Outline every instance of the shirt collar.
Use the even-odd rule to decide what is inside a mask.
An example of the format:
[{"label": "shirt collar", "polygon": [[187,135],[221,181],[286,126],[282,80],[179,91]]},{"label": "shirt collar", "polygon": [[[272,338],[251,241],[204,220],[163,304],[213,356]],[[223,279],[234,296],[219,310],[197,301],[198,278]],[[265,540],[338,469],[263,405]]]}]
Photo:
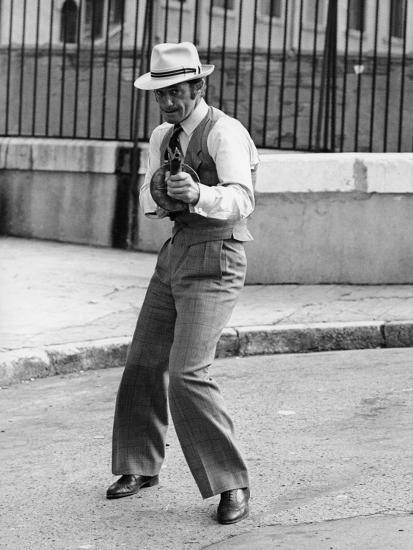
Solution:
[{"label": "shirt collar", "polygon": [[204,118],[207,114],[208,110],[208,106],[202,97],[201,100],[188,118],[181,122],[181,125],[185,133],[190,137],[195,129]]}]

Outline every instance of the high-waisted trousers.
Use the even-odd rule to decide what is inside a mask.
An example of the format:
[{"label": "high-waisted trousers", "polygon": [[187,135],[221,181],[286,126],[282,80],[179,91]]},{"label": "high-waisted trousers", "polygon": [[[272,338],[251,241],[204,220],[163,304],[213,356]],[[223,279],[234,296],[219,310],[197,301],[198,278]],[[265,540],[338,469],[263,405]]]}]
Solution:
[{"label": "high-waisted trousers", "polygon": [[159,474],[165,455],[165,439],[168,423],[168,404],[178,438],[188,465],[203,498],[207,498],[227,490],[249,486],[247,468],[234,437],[233,425],[216,382],[207,371],[214,358],[218,339],[230,316],[245,279],[246,261],[243,244],[232,239],[200,242],[188,246],[184,231],[180,231],[163,245],[140,312],[117,397],[113,434],[112,470],[115,475],[131,474],[150,476]]}]

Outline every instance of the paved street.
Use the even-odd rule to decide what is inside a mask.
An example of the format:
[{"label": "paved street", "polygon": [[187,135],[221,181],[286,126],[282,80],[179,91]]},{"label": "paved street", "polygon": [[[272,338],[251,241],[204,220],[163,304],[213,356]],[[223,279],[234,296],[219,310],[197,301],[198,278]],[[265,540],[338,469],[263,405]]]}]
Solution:
[{"label": "paved street", "polygon": [[[12,550],[62,549],[109,550],[120,548],[146,550],[193,550],[220,543],[216,548],[239,548],[319,549],[408,550],[412,539],[412,449],[413,348],[406,348],[220,359],[211,370],[221,387],[235,422],[251,471],[252,503],[250,518],[234,526],[220,526],[213,521],[218,497],[202,502],[186,465],[172,427],[169,433],[167,457],[159,486],[127,499],[108,501],[104,498],[106,488],[113,479],[110,473],[110,444],[114,400],[122,369],[100,370],[36,380],[0,390],[0,458],[3,469],[0,485],[0,547]],[[357,533],[357,546],[350,545],[353,534]],[[272,540],[271,546],[265,546],[263,540]],[[379,526],[386,535],[381,537]]]}]

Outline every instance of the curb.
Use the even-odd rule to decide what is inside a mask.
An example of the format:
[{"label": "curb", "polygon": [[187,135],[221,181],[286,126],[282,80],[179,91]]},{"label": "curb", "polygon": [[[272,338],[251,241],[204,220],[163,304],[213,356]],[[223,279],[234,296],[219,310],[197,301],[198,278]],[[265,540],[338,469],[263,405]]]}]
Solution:
[{"label": "curb", "polygon": [[[322,323],[285,325],[270,325],[237,327],[224,329],[217,346],[216,357],[221,358],[237,356],[243,357],[255,355],[295,353],[383,348],[413,347],[413,321],[375,322]],[[55,375],[98,369],[123,366],[130,341],[129,336],[113,339],[108,339],[33,348],[27,348],[3,352],[0,356],[0,386],[7,386],[14,383]]]}]

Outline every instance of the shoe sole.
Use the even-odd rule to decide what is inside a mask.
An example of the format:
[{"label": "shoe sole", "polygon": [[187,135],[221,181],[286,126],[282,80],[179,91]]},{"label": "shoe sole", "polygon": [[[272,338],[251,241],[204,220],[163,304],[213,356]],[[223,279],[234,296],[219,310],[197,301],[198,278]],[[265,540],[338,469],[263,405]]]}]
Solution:
[{"label": "shoe sole", "polygon": [[141,489],[147,488],[155,486],[159,484],[159,478],[155,478],[157,479],[152,479],[142,484],[134,490],[126,493],[116,494],[110,495],[112,494],[106,494],[106,498],[110,500],[115,499],[123,498],[126,497],[131,496],[138,493]]}]

